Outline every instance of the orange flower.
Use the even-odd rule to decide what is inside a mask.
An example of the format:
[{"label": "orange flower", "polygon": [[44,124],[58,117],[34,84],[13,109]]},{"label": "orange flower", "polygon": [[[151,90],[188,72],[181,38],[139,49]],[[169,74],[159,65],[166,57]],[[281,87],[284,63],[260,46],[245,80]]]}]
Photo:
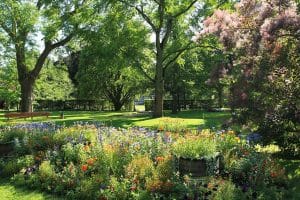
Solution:
[{"label": "orange flower", "polygon": [[169,137],[171,134],[171,132],[167,131],[169,132],[165,132],[165,136]]},{"label": "orange flower", "polygon": [[40,161],[41,159],[41,157],[37,156],[36,155],[35,160]]},{"label": "orange flower", "polygon": [[83,165],[82,164],[81,169],[83,172],[87,171],[88,167],[88,165],[84,164],[86,165]]},{"label": "orange flower", "polygon": [[89,158],[87,161],[88,166],[89,165],[93,165],[95,161],[95,159],[93,158]]},{"label": "orange flower", "polygon": [[159,162],[160,162],[164,161],[164,157],[160,156],[158,156],[157,158],[156,156],[156,161]]},{"label": "orange flower", "polygon": [[83,147],[84,151],[89,151],[89,147],[90,146],[86,145]]},{"label": "orange flower", "polygon": [[274,172],[270,172],[272,173],[270,174],[272,178],[274,178],[278,175]]}]

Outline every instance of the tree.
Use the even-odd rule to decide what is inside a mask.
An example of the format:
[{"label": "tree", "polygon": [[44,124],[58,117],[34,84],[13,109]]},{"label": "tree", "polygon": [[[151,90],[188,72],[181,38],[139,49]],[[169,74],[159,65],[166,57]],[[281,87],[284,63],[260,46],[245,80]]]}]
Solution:
[{"label": "tree", "polygon": [[[66,44],[73,38],[80,23],[83,19],[91,16],[94,12],[87,6],[90,1],[82,0],[54,0],[50,1],[42,0],[2,0],[0,3],[0,32],[4,33],[9,37],[9,41],[15,54],[16,63],[18,74],[18,78],[21,88],[21,112],[27,112],[32,110],[32,95],[35,82],[47,58],[52,51]],[[41,53],[35,58],[33,63],[28,62],[27,58],[32,49],[37,49],[39,41],[32,39],[40,35],[44,43]]]},{"label": "tree", "polygon": [[114,108],[117,112],[122,108],[124,104],[128,103],[133,99],[135,95],[142,91],[145,83],[145,79],[138,70],[140,65],[143,65],[147,62],[145,54],[145,49],[150,43],[144,39],[148,32],[144,25],[138,21],[133,19],[134,15],[126,10],[122,10],[120,6],[116,5],[109,10],[104,18],[99,23],[101,23],[101,27],[97,26],[83,33],[83,39],[88,44],[81,49],[79,60],[79,70],[77,74],[77,79],[79,83],[79,92],[81,97],[86,97],[95,99],[102,98],[107,99],[114,104]]},{"label": "tree", "polygon": [[154,67],[155,74],[153,79],[151,76],[146,76],[154,83],[155,93],[155,99],[153,117],[161,117],[163,113],[164,81],[165,81],[165,72],[169,66],[171,66],[176,60],[192,43],[189,43],[177,48],[176,51],[168,52],[167,53],[167,49],[170,43],[169,42],[170,36],[174,29],[174,25],[181,19],[185,18],[195,8],[194,6],[198,0],[188,0],[184,1],[180,0],[131,0],[127,1],[123,0],[114,0],[124,4],[134,9],[148,26],[149,26],[155,37],[154,45],[155,47],[155,69]]},{"label": "tree", "polygon": [[56,64],[54,65],[52,61],[48,59],[45,64],[45,67],[42,69],[40,74],[35,84],[34,99],[39,100],[67,100],[71,98],[71,96],[74,92],[74,87],[69,76],[69,74],[66,66],[62,64]]},{"label": "tree", "polygon": [[291,152],[295,153],[299,152],[299,123],[299,88],[300,82],[299,78],[300,70],[299,64],[300,36],[300,16],[297,10],[296,2],[291,0],[278,1],[274,0],[268,1],[243,0],[236,4],[234,12],[229,12],[225,10],[216,10],[213,15],[205,20],[204,24],[204,28],[198,35],[200,40],[207,34],[213,34],[218,37],[226,50],[234,53],[233,67],[234,83],[232,87],[235,94],[235,98],[241,109],[242,122],[253,122],[259,124],[259,130],[263,133],[264,139],[268,142],[274,140],[285,149],[292,150]]},{"label": "tree", "polygon": [[19,100],[20,96],[20,88],[19,84],[16,84],[17,80],[17,72],[15,66],[14,67],[15,63],[12,61],[6,65],[1,66],[0,69],[0,99],[4,101],[5,103],[6,108],[10,109],[9,108],[13,105],[16,105]]}]

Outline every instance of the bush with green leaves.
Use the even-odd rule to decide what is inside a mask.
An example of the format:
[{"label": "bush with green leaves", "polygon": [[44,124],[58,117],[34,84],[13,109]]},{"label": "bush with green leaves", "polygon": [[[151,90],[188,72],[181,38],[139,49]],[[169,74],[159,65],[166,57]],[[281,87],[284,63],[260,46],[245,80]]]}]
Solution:
[{"label": "bush with green leaves", "polygon": [[217,151],[217,147],[216,142],[212,139],[207,137],[195,136],[190,135],[190,136],[181,137],[173,144],[172,148],[173,152],[177,157],[194,159],[198,159],[202,157],[211,157],[215,155]]},{"label": "bush with green leaves", "polygon": [[16,157],[4,159],[1,159],[0,166],[0,176],[4,177],[8,177],[13,175],[21,171],[21,169],[34,165],[34,159],[33,155],[25,155],[27,156]]},{"label": "bush with green leaves", "polygon": [[[247,197],[251,197],[254,193],[258,197],[266,194],[259,188],[270,189],[274,186],[285,188],[285,173],[275,160],[271,159],[269,155],[254,151],[255,147],[246,144],[246,142],[236,137],[234,133],[215,134],[208,130],[197,133],[187,133],[184,137],[179,133],[157,131],[141,128],[120,129],[111,127],[84,125],[80,126],[76,125],[68,128],[62,127],[58,130],[39,132],[33,132],[25,135],[22,142],[29,150],[25,152],[30,155],[15,154],[9,159],[2,159],[0,163],[2,172],[8,176],[13,176],[12,181],[16,184],[61,195],[68,199],[173,199],[196,198],[200,195],[210,198],[215,196],[216,199],[229,198],[235,198],[242,190]],[[218,153],[224,153],[225,173],[220,174],[219,180],[213,180],[213,176],[208,176],[209,181],[204,183],[189,181],[177,171],[176,157],[197,159],[205,157],[209,158],[214,157]],[[42,148],[36,148],[35,144],[43,144]],[[86,137],[83,135],[91,135]],[[276,195],[281,195],[275,192]]]}]

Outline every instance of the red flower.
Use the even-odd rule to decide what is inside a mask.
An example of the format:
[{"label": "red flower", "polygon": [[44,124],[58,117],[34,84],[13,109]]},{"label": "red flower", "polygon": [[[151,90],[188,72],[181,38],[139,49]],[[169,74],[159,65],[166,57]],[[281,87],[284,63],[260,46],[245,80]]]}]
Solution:
[{"label": "red flower", "polygon": [[278,175],[274,172],[270,172],[272,173],[270,174],[272,178],[274,178]]},{"label": "red flower", "polygon": [[82,164],[81,169],[83,172],[87,171],[88,167],[88,165],[84,164],[86,165],[83,165]]},{"label": "red flower", "polygon": [[130,190],[131,188],[131,191],[135,191],[137,189],[136,185],[132,185],[134,186],[131,186]]}]

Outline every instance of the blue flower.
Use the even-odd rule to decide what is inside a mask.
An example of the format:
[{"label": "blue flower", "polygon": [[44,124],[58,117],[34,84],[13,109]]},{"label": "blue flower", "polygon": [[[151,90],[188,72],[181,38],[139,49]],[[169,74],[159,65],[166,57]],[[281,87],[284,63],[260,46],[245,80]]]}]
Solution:
[{"label": "blue flower", "polygon": [[261,140],[262,136],[260,134],[256,133],[251,133],[247,135],[246,140],[248,143],[253,142],[257,142]]}]

